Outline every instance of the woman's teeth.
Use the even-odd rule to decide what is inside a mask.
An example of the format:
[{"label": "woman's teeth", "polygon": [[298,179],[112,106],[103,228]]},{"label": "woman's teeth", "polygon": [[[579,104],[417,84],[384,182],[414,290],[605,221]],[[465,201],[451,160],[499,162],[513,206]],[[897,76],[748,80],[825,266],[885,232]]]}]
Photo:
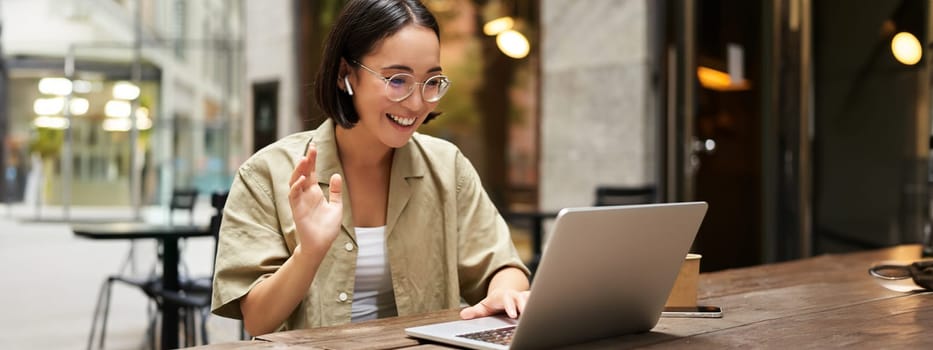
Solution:
[{"label": "woman's teeth", "polygon": [[403,126],[409,126],[413,124],[416,120],[416,118],[405,118],[390,114],[387,114],[388,117],[397,123]]}]

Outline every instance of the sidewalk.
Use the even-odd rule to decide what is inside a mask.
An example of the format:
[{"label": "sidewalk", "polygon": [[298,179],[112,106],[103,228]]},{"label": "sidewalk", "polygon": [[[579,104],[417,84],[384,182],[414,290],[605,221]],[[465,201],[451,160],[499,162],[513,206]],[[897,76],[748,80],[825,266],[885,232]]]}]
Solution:
[{"label": "sidewalk", "polygon": [[[0,204],[0,273],[3,277],[4,288],[0,289],[0,306],[3,310],[0,325],[4,335],[0,340],[0,349],[82,349],[86,347],[94,309],[100,288],[107,275],[114,274],[126,257],[131,243],[127,241],[96,241],[75,237],[70,230],[70,224],[62,221],[61,208],[43,208],[41,217],[50,221],[35,220],[34,208],[17,205]],[[146,349],[145,334],[147,326],[147,298],[139,290],[116,283],[113,288],[106,342],[106,349]],[[183,260],[193,276],[208,275],[212,267],[213,241],[209,238],[188,239],[183,251]],[[124,220],[132,218],[132,212],[127,208],[92,208],[71,208],[71,217],[77,221]],[[213,316],[209,321],[209,336],[212,343],[238,340],[238,322]],[[140,240],[135,244],[137,273],[147,273],[155,263],[155,241]],[[213,210],[205,199],[195,207],[195,224],[207,224]],[[167,218],[167,210],[154,207],[143,210],[144,221],[158,222]],[[188,213],[176,213],[175,222],[188,222]]]}]

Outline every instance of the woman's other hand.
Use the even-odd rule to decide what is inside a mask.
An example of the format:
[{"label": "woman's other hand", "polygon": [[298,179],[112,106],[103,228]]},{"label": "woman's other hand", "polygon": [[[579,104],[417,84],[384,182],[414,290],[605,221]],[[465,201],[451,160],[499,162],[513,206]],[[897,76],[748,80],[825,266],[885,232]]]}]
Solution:
[{"label": "woman's other hand", "polygon": [[511,318],[517,318],[523,311],[530,293],[529,291],[521,291],[510,289],[498,289],[489,293],[486,298],[475,305],[463,309],[460,313],[461,319],[470,319],[489,316],[500,313],[503,311]]},{"label": "woman's other hand", "polygon": [[311,143],[304,158],[300,160],[292,174],[290,181],[289,203],[291,208],[297,231],[298,246],[295,251],[308,250],[321,254],[327,250],[338,235],[342,219],[342,179],[339,174],[335,174],[330,178],[328,198],[325,198],[323,191],[319,185],[315,170],[317,152],[315,145]]}]

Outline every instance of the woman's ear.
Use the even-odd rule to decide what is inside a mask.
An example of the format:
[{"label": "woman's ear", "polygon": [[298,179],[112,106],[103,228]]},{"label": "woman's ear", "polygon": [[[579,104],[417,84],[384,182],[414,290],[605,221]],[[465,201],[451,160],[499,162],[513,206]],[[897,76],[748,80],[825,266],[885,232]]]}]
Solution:
[{"label": "woman's ear", "polygon": [[346,88],[346,92],[351,96],[354,94],[351,86],[349,82],[348,75],[344,75],[344,83]]},{"label": "woman's ear", "polygon": [[341,59],[340,67],[338,71],[338,76],[343,78],[338,80],[337,84],[340,89],[346,92],[351,96],[353,95],[353,91],[348,78],[351,71],[348,63],[343,59]]}]

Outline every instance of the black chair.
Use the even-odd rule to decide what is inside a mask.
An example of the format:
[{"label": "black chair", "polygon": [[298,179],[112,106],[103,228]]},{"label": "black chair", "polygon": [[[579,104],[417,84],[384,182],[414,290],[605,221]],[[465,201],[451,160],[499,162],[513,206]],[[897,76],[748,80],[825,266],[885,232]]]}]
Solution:
[{"label": "black chair", "polygon": [[656,195],[656,190],[654,186],[632,187],[597,186],[596,191],[595,206],[625,205],[654,203],[658,202]]},{"label": "black chair", "polygon": [[[146,294],[150,301],[155,301],[155,296],[153,292],[161,282],[157,275],[151,274],[147,277],[134,277],[118,274],[108,276],[104,282],[99,293],[98,300],[94,310],[91,329],[87,345],[87,349],[92,349],[98,323],[98,317],[103,316],[98,346],[98,349],[103,349],[105,344],[106,332],[113,282],[120,282],[130,286],[136,287]],[[155,323],[158,305],[153,303],[149,303],[146,308],[148,320],[147,335],[149,339],[150,348],[155,349]]]},{"label": "black chair", "polygon": [[199,192],[195,189],[175,189],[173,192],[169,206],[169,222],[171,225],[174,221],[174,212],[177,210],[186,210],[189,214],[189,224],[194,225],[194,209]]},{"label": "black chair", "polygon": [[[199,193],[197,189],[189,188],[182,188],[173,190],[171,199],[169,205],[168,221],[169,225],[174,224],[174,215],[177,210],[188,211],[189,221],[188,225],[194,225],[194,211]],[[182,276],[188,276],[188,267],[183,261],[180,266]],[[179,243],[179,251],[183,252],[187,242],[187,239],[181,239]],[[161,247],[159,247],[159,255],[161,258]]]},{"label": "black chair", "polygon": [[[128,265],[134,264],[134,259],[135,242],[131,242],[131,247],[125,262],[116,275],[109,275],[102,285],[94,311],[87,349],[92,348],[97,328],[99,317],[102,317],[98,349],[104,348],[112,289],[114,283],[119,282],[136,288],[143,292],[150,300],[146,310],[148,319],[147,336],[149,340],[150,348],[155,349],[155,329],[157,312],[159,305],[159,293],[162,289],[161,282],[161,277],[156,270],[162,255],[161,246],[157,247],[157,259],[156,263],[146,276],[137,276],[127,275],[125,271]],[[192,189],[174,189],[169,205],[168,221],[171,225],[176,210],[183,210],[188,211],[190,224],[194,225],[194,209],[198,194],[198,190]],[[182,270],[187,270],[186,266],[182,266]]]},{"label": "black chair", "polygon": [[[200,317],[200,333],[202,344],[208,344],[207,319],[210,313],[212,289],[212,276],[184,280],[178,291],[157,290],[155,293],[160,302],[168,301],[180,308],[182,312],[185,326],[185,338],[186,346],[197,346],[196,331],[196,317]],[[222,220],[223,209],[227,198],[227,192],[211,194],[211,205],[215,209],[215,213],[211,218],[209,229],[214,238],[214,252],[216,260],[217,241]],[[245,336],[241,323],[240,336],[243,340]]]}]

